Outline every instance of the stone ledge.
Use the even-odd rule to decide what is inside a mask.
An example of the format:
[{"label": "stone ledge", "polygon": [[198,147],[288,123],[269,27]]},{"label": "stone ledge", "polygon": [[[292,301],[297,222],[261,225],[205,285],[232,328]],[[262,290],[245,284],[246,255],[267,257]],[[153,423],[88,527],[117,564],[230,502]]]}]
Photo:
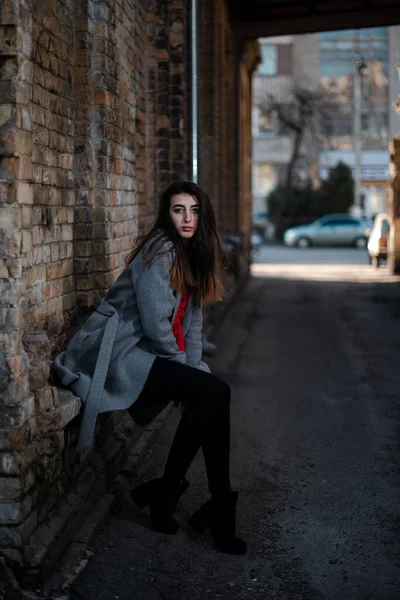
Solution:
[{"label": "stone ledge", "polygon": [[70,390],[52,386],[51,388],[54,399],[54,406],[52,409],[43,411],[37,416],[38,424],[40,429],[46,432],[58,431],[62,430],[76,417],[80,414],[82,403],[79,397],[73,394]]},{"label": "stone ledge", "polygon": [[[134,424],[128,413],[122,418],[120,423],[98,451],[91,453],[88,457],[88,464],[83,470],[66,497],[61,500],[56,510],[45,523],[41,524],[30,537],[24,550],[25,568],[22,577],[22,584],[29,586],[45,580],[50,576],[56,563],[76,534],[86,521],[101,498],[107,492],[129,456],[134,452],[137,461],[142,456],[154,434],[161,426],[171,409],[168,406],[146,430]],[[96,482],[93,487],[93,471],[95,471]],[[130,431],[131,435],[126,435],[125,431]]]},{"label": "stone ledge", "polygon": [[75,530],[68,541],[61,558],[58,562],[57,568],[53,571],[41,590],[50,594],[62,590],[64,594],[68,592],[68,588],[71,582],[71,573],[74,573],[72,579],[76,578],[78,572],[82,570],[87,562],[85,558],[88,546],[100,527],[111,511],[115,503],[119,501],[124,494],[124,490],[129,483],[135,471],[167,418],[174,408],[170,405],[152,421],[131,446],[120,466],[106,493],[102,494],[90,509],[89,514],[79,529]]}]

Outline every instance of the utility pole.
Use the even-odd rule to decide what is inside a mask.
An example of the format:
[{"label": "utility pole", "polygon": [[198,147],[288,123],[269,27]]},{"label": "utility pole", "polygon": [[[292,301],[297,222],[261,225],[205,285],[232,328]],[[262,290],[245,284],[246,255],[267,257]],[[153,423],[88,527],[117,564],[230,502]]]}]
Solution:
[{"label": "utility pole", "polygon": [[355,65],[353,91],[353,101],[354,105],[353,116],[353,144],[355,160],[354,181],[354,211],[356,216],[362,216],[361,193],[361,129],[362,99],[362,76],[366,66],[363,60],[358,55]]}]

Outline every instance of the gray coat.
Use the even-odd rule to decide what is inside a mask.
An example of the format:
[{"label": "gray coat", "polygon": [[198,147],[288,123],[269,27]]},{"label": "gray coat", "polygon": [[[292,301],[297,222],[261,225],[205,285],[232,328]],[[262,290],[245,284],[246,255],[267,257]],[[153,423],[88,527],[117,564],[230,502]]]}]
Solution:
[{"label": "gray coat", "polygon": [[170,271],[174,258],[170,251],[163,252],[172,246],[167,242],[158,253],[151,266],[145,265],[143,251],[127,266],[109,290],[104,300],[70,341],[65,351],[56,357],[53,366],[62,384],[70,387],[80,398],[85,405],[84,412],[77,449],[82,450],[89,448],[92,442],[97,415],[104,412],[128,408],[139,398],[156,356],[209,372],[208,366],[201,361],[202,347],[202,308],[191,295],[189,299],[182,324],[185,340],[186,352],[179,351],[171,326],[181,299],[181,294],[174,294],[170,284]]}]

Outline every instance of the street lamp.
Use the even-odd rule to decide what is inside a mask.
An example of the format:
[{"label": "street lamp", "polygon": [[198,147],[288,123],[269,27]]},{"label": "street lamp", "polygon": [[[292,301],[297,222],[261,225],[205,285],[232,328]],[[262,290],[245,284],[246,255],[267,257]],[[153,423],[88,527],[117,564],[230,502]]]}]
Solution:
[{"label": "street lamp", "polygon": [[354,184],[354,211],[357,216],[361,216],[362,211],[361,194],[361,117],[362,85],[362,77],[367,67],[367,66],[363,59],[358,55],[355,63],[353,93],[354,110],[353,113],[353,143],[355,159]]}]

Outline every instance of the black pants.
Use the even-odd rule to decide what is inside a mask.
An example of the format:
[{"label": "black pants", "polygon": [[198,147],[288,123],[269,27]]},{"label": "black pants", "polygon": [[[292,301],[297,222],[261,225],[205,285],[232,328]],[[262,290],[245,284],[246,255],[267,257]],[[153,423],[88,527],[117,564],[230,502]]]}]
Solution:
[{"label": "black pants", "polygon": [[186,408],[179,423],[169,454],[163,477],[171,483],[176,483],[182,480],[201,446],[203,452],[207,473],[209,490],[213,496],[225,496],[230,490],[229,462],[230,458],[230,386],[213,375],[190,367],[157,357],[150,372],[143,391],[130,411],[134,419],[139,406],[155,406],[172,401],[184,404]]}]

